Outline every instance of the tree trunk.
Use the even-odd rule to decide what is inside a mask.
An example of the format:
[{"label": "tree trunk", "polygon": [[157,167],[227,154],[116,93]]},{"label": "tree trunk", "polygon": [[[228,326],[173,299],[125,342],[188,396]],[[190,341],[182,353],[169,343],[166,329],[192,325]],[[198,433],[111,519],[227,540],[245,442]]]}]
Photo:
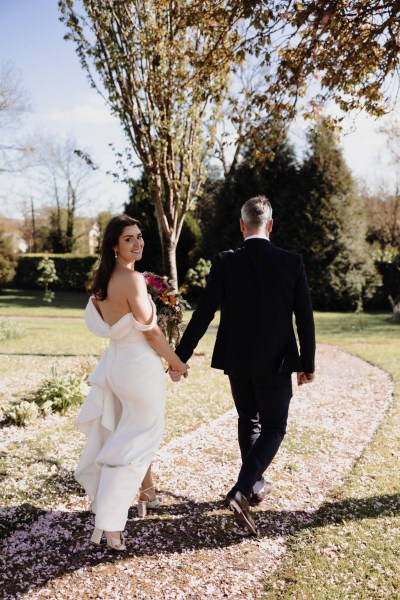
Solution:
[{"label": "tree trunk", "polygon": [[74,223],[76,203],[76,195],[75,191],[69,181],[68,183],[68,190],[67,213],[66,238],[65,243],[66,251],[70,253],[72,252],[74,244]]},{"label": "tree trunk", "polygon": [[173,227],[168,225],[168,220],[163,203],[163,187],[162,180],[158,173],[154,173],[150,171],[149,175],[150,188],[153,192],[155,199],[155,210],[162,252],[162,266],[164,272],[168,277],[175,289],[178,290],[178,280],[176,259],[177,237],[177,233]]},{"label": "tree trunk", "polygon": [[35,216],[33,199],[31,197],[31,213],[32,229],[33,249],[33,253],[37,253],[37,249],[36,236],[37,238],[36,231]]},{"label": "tree trunk", "polygon": [[166,262],[166,269],[170,282],[174,289],[178,291],[178,280],[176,258],[176,250],[177,244],[170,239],[164,239],[165,246],[164,250],[164,254]]}]

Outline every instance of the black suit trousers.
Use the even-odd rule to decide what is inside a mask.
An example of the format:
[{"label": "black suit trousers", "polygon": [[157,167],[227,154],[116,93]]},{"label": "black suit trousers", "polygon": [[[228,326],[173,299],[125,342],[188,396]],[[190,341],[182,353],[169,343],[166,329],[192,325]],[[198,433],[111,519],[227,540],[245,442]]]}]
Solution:
[{"label": "black suit trousers", "polygon": [[292,396],[292,384],[290,374],[273,374],[255,377],[237,376],[229,375],[232,394],[238,414],[238,437],[242,460],[242,465],[237,482],[233,489],[241,491],[246,497],[250,496],[255,482],[259,480],[275,456],[285,435],[290,401]]}]

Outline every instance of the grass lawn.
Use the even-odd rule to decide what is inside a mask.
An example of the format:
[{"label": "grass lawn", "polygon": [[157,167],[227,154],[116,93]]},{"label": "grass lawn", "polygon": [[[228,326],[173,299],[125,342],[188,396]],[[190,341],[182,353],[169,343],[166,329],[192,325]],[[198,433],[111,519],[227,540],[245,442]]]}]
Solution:
[{"label": "grass lawn", "polygon": [[98,355],[103,351],[108,341],[97,337],[89,332],[84,324],[82,319],[78,320],[56,320],[49,318],[26,318],[19,323],[23,330],[23,336],[17,339],[6,340],[1,343],[0,355],[9,355],[13,354],[35,356],[75,356]]},{"label": "grass lawn", "polygon": [[357,355],[389,372],[395,383],[395,398],[374,438],[347,478],[345,484],[334,490],[329,499],[316,514],[313,525],[293,536],[289,550],[282,565],[266,583],[265,599],[272,600],[280,598],[313,600],[353,598],[361,599],[400,598],[400,482],[400,327],[388,321],[388,315],[374,314],[348,314],[320,313],[316,315],[318,341],[333,344],[346,351]]},{"label": "grass lawn", "polygon": [[82,312],[87,302],[88,295],[83,292],[56,291],[54,301],[50,304],[43,302],[43,292],[38,290],[19,290],[5,289],[0,292],[0,317],[14,316],[31,317],[82,317]]}]

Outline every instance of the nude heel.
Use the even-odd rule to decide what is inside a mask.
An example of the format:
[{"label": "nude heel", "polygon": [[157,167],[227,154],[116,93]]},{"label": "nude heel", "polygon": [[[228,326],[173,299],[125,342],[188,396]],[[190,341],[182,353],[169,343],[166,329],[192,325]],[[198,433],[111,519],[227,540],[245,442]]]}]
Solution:
[{"label": "nude heel", "polygon": [[115,550],[121,551],[126,550],[125,539],[125,538],[122,532],[120,533],[120,537],[118,538],[113,537],[110,532],[105,531],[104,533],[105,533],[107,541],[107,545],[111,548]]},{"label": "nude heel", "polygon": [[95,544],[100,544],[101,542],[102,537],[103,533],[103,530],[96,528],[94,530],[90,541]]},{"label": "nude heel", "polygon": [[100,544],[102,539],[103,533],[104,533],[106,537],[107,545],[112,549],[121,551],[126,549],[125,542],[125,538],[122,532],[118,538],[113,537],[110,532],[104,531],[101,529],[95,528],[91,537],[91,542],[95,544]]},{"label": "nude heel", "polygon": [[150,500],[147,492],[152,489],[154,489],[154,484],[148,488],[140,491],[147,496],[147,500],[138,500],[137,511],[138,509],[138,516],[142,518],[146,517],[148,513],[148,509],[158,508],[162,503],[162,497],[156,495],[155,500]]},{"label": "nude heel", "polygon": [[143,518],[147,516],[147,507],[148,501],[145,501],[139,500],[137,505],[138,515],[139,517]]}]

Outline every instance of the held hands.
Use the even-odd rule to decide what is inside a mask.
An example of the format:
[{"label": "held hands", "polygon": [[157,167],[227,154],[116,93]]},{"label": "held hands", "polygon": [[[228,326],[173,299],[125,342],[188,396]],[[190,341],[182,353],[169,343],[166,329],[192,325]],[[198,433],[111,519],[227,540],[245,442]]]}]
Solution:
[{"label": "held hands", "polygon": [[189,365],[182,362],[181,364],[182,368],[176,369],[177,368],[173,369],[170,365],[168,369],[168,374],[169,374],[172,381],[175,382],[179,382],[182,376],[185,378],[188,376],[188,369],[190,368]]},{"label": "held hands", "polygon": [[313,373],[297,372],[297,380],[298,386],[300,386],[304,384],[310,383],[314,380],[315,376],[315,374]]}]

